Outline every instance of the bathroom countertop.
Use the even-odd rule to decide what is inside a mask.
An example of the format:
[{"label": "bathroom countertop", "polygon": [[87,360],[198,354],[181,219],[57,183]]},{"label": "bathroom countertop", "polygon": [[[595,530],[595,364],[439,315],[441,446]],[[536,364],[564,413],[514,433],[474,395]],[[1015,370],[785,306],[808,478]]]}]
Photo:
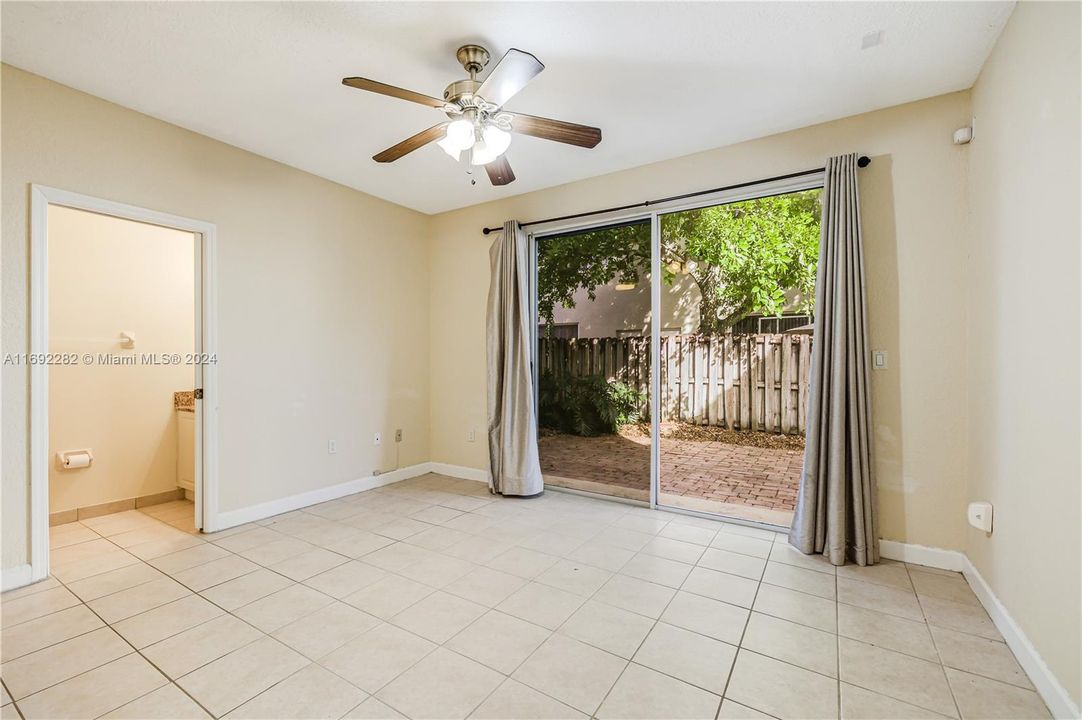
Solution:
[{"label": "bathroom countertop", "polygon": [[195,408],[195,404],[194,391],[190,390],[188,391],[180,391],[174,393],[174,409],[178,411],[194,412]]}]

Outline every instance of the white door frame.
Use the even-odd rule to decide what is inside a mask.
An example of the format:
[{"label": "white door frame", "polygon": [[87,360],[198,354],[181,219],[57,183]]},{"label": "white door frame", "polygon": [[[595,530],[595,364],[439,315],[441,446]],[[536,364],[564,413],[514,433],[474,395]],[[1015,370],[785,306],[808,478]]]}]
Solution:
[{"label": "white door frame", "polygon": [[[201,346],[197,352],[213,356],[217,353],[216,256],[215,250],[216,228],[215,224],[35,184],[31,188],[30,229],[30,354],[41,357],[49,352],[48,311],[48,206],[55,205],[190,232],[196,235],[196,331]],[[49,471],[50,463],[48,423],[48,367],[44,363],[30,364],[30,537],[31,583],[49,576]],[[212,532],[218,525],[217,365],[211,362],[195,366],[196,387],[203,387],[203,401],[196,401],[196,469],[195,498],[197,526],[201,515],[203,530]]]}]

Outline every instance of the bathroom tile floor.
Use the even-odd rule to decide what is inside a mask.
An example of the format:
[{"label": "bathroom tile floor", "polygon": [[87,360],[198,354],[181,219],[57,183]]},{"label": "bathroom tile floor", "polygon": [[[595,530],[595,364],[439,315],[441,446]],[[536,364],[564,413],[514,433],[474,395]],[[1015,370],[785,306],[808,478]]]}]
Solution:
[{"label": "bathroom tile floor", "polygon": [[139,511],[154,518],[185,532],[194,533],[198,532],[195,525],[194,502],[183,499],[139,508]]},{"label": "bathroom tile floor", "polygon": [[2,595],[2,718],[276,718],[929,718],[1048,718],[1044,705],[961,575],[897,563],[837,568],[793,551],[779,533],[556,492],[531,500],[495,499],[479,483],[429,475],[210,535],[192,535],[142,511],[130,511],[52,528],[52,578]]}]

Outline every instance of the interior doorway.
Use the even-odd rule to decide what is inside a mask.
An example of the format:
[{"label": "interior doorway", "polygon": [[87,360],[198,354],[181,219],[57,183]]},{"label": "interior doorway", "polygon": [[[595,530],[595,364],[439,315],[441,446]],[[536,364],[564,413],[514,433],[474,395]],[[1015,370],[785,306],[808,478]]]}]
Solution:
[{"label": "interior doorway", "polygon": [[134,553],[141,543],[183,541],[188,535],[215,528],[215,407],[206,400],[214,396],[217,358],[213,330],[213,225],[36,185],[32,189],[31,316],[31,570],[34,581],[64,571],[66,545],[94,536],[108,539]]}]

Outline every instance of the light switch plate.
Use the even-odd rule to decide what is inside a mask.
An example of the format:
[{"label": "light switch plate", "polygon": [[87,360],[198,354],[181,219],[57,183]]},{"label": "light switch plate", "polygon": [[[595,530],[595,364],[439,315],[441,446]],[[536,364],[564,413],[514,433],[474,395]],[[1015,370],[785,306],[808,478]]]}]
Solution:
[{"label": "light switch plate", "polygon": [[873,370],[884,370],[888,368],[888,353],[884,350],[873,350],[872,367]]}]

